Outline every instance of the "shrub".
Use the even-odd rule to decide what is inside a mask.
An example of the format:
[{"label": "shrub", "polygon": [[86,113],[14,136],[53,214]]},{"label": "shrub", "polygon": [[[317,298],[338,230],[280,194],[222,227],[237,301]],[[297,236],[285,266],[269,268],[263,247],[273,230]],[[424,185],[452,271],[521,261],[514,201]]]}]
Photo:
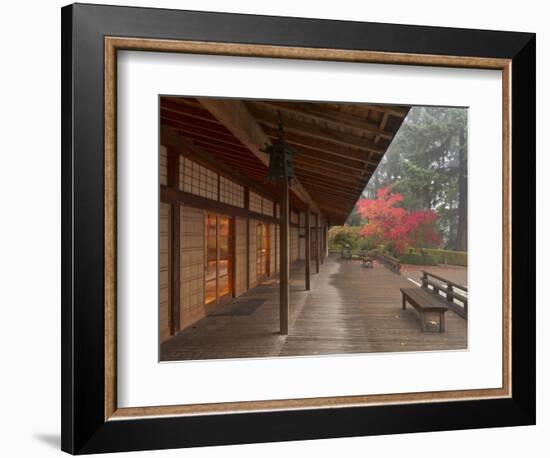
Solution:
[{"label": "shrub", "polygon": [[405,264],[422,265],[428,265],[433,266],[439,263],[431,256],[425,253],[422,254],[412,253],[409,252],[400,256],[399,259],[400,262]]},{"label": "shrub", "polygon": [[468,263],[468,259],[467,252],[463,251],[458,251],[439,249],[431,249],[409,248],[406,253],[415,254],[420,254],[423,252],[427,255],[431,257],[437,264],[447,264],[467,267]]},{"label": "shrub", "polygon": [[359,229],[358,227],[353,227],[345,225],[343,226],[335,226],[330,229],[328,235],[329,249],[336,250],[340,250],[348,244],[352,250],[356,245],[358,236],[357,233]]},{"label": "shrub", "polygon": [[376,246],[371,238],[367,237],[361,237],[357,240],[356,245],[357,249],[360,250],[369,251],[375,248]]}]

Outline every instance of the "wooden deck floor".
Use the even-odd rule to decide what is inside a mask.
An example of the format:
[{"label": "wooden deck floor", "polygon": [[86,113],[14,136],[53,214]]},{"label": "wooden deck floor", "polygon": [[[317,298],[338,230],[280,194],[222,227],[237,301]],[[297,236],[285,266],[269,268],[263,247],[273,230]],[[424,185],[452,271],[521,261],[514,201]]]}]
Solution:
[{"label": "wooden deck floor", "polygon": [[342,354],[357,353],[459,349],[467,348],[467,322],[451,311],[447,313],[446,333],[422,333],[414,309],[401,310],[401,296],[399,288],[415,286],[405,277],[395,274],[378,264],[372,269],[361,268],[360,262],[341,260],[336,257],[328,257],[319,274],[312,274],[312,289],[309,293],[303,290],[303,264],[291,267],[290,318],[289,336],[278,335],[278,282],[276,278],[269,279],[261,285],[244,294],[241,298],[258,298],[266,301],[251,315],[211,315],[182,331],[161,345],[161,361],[254,357]]}]

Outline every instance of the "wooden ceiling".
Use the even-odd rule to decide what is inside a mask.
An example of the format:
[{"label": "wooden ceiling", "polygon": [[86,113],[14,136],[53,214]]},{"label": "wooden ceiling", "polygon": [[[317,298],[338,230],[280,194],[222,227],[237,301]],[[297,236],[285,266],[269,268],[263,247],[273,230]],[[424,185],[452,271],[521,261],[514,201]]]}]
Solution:
[{"label": "wooden ceiling", "polygon": [[282,119],[286,140],[296,151],[294,166],[297,179],[306,193],[301,193],[294,189],[291,195],[291,205],[297,208],[305,208],[304,195],[310,199],[332,224],[343,224],[349,215],[408,112],[409,106],[255,100],[232,101],[238,109],[240,116],[237,120],[248,124],[236,133],[235,123],[228,129],[220,120],[219,111],[211,109],[215,99],[202,99],[179,97],[162,97],[160,105],[161,125],[173,129],[200,149],[269,190],[273,195],[278,195],[278,188],[267,180],[267,167],[251,143],[242,138],[247,132],[256,130],[264,143],[276,137],[279,115]]}]

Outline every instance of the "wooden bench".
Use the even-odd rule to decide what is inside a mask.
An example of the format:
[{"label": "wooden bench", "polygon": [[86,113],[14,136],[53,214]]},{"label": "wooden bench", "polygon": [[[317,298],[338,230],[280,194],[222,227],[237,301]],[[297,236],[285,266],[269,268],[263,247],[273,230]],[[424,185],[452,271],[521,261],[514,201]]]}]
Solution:
[{"label": "wooden bench", "polygon": [[441,298],[423,288],[401,288],[402,296],[402,309],[406,310],[406,303],[409,302],[416,310],[419,313],[422,333],[427,331],[426,323],[430,316],[437,316],[439,319],[439,332],[445,332],[445,314],[448,309],[445,298]]},{"label": "wooden bench", "polygon": [[[468,306],[467,287],[451,281],[439,276],[426,271],[422,271],[422,276],[421,280],[423,288],[433,293],[439,297],[443,297],[446,301],[449,308],[450,308],[461,317],[467,319],[468,311]],[[444,297],[440,295],[440,291],[444,293]],[[461,302],[461,305],[457,304],[455,301]]]}]

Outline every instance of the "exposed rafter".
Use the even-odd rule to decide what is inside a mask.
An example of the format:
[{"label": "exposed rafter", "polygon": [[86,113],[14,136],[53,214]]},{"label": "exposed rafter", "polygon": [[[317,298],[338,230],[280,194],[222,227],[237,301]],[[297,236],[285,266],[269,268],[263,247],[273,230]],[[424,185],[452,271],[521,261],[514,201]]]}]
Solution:
[{"label": "exposed rafter", "polygon": [[375,135],[384,138],[391,139],[393,135],[374,123],[368,121],[357,116],[334,110],[324,110],[312,108],[311,104],[301,103],[279,102],[270,101],[266,102],[260,101],[256,101],[252,103],[256,105],[269,107],[271,109],[296,114],[310,118],[310,119],[327,123],[336,127],[352,128],[367,135]]},{"label": "exposed rafter", "polygon": [[294,166],[297,179],[290,196],[293,208],[306,208],[308,203],[315,214],[320,212],[334,223],[342,224],[352,210],[408,111],[407,107],[360,104],[272,101],[246,101],[223,99],[200,99],[181,97],[161,97],[160,115],[163,128],[168,128],[199,151],[209,155],[217,163],[238,171],[258,187],[265,188],[279,196],[279,191],[273,184],[266,181],[269,156],[261,150],[278,135],[279,113],[283,120],[285,139],[295,150]]},{"label": "exposed rafter", "polygon": [[[374,144],[373,140],[364,139],[348,133],[339,132],[321,127],[313,123],[309,123],[295,119],[288,118],[283,117],[283,122],[285,127],[285,131],[316,139],[322,140],[332,144],[354,149],[368,153],[384,154],[385,150]],[[257,106],[252,105],[252,112],[254,116],[261,124],[266,125],[272,128],[276,128],[278,124],[277,114],[270,111],[261,109]]]},{"label": "exposed rafter", "polygon": [[[252,152],[267,166],[269,163],[269,157],[262,149],[270,142],[269,138],[264,132],[261,127],[251,115],[243,102],[238,100],[220,99],[198,99],[203,106],[244,144]],[[298,180],[296,179],[291,188],[295,194],[317,211],[319,211],[316,203]]]}]

